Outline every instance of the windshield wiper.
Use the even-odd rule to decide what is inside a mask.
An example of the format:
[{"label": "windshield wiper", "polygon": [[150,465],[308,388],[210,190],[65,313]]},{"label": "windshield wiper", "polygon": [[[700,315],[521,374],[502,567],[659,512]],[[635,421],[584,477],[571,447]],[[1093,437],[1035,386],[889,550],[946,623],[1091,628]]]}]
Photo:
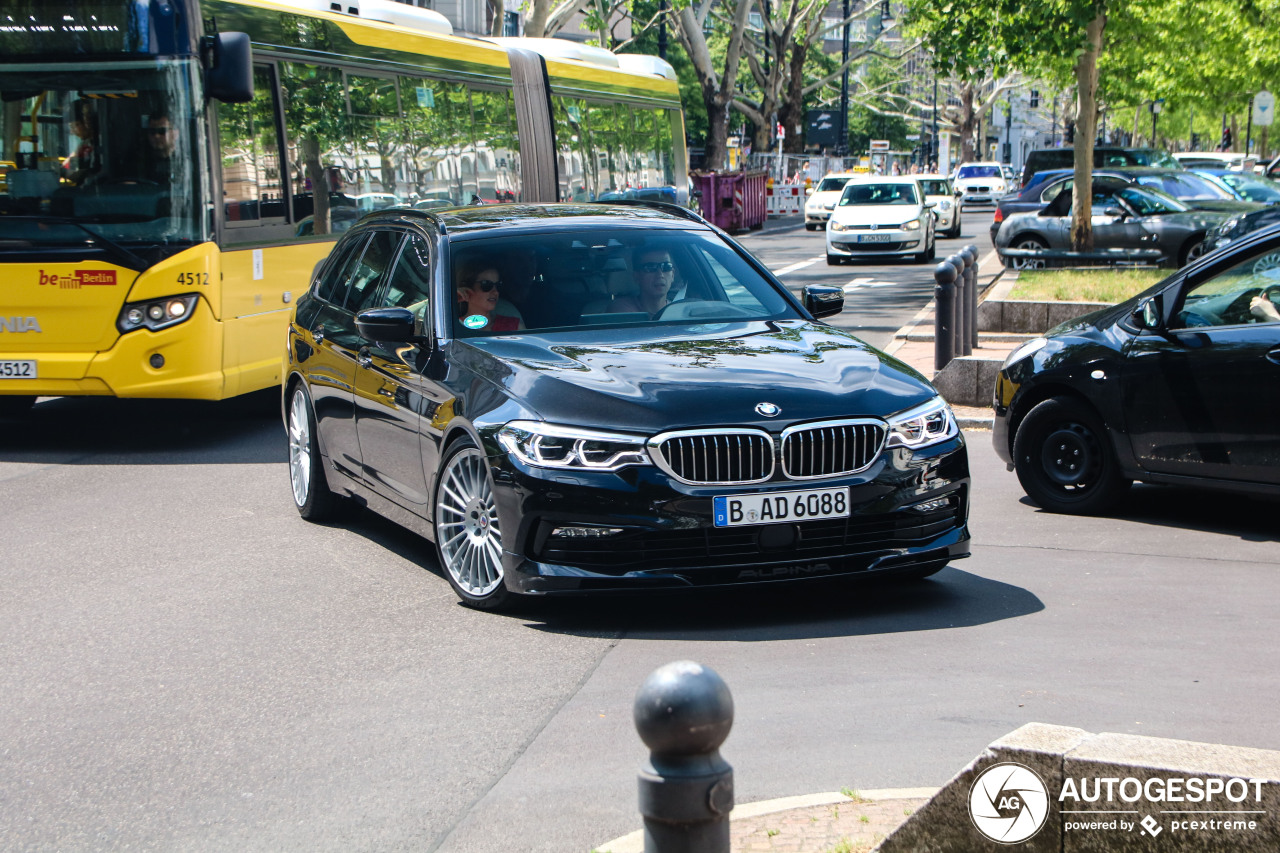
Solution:
[{"label": "windshield wiper", "polygon": [[79,229],[88,235],[94,243],[102,246],[107,252],[118,260],[124,261],[121,265],[139,272],[148,268],[151,265],[138,255],[126,247],[95,231],[76,219],[56,216],[27,215],[14,217],[14,219],[24,219],[44,223],[72,226]]}]

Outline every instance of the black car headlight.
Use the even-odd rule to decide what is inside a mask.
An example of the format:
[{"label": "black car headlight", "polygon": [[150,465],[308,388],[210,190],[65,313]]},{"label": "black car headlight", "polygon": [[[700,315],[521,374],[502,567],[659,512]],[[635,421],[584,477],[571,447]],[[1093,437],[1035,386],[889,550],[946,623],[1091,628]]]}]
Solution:
[{"label": "black car headlight", "polygon": [[886,447],[905,447],[914,450],[952,438],[959,433],[958,425],[950,408],[944,399],[939,396],[918,407],[888,418],[889,433]]},{"label": "black car headlight", "polygon": [[198,296],[194,294],[189,294],[128,303],[123,306],[117,321],[117,327],[122,334],[141,328],[146,328],[155,331],[179,324],[187,320],[194,311]]},{"label": "black car headlight", "polygon": [[532,421],[511,421],[497,432],[498,443],[509,453],[527,465],[544,468],[613,471],[628,465],[647,465],[651,463],[645,448],[646,437],[570,427]]},{"label": "black car headlight", "polygon": [[1049,343],[1047,339],[1043,337],[1037,337],[1021,344],[1009,353],[1002,365],[1002,370],[1007,370],[1010,366],[1042,349]]}]

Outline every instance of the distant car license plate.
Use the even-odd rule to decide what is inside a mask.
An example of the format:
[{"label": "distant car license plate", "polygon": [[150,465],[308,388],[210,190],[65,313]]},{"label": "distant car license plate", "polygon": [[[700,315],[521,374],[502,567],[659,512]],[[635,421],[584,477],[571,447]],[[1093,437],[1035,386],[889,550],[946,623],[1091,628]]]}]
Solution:
[{"label": "distant car license plate", "polygon": [[890,242],[890,234],[862,234],[857,236],[857,242],[862,243],[867,243]]},{"label": "distant car license plate", "polygon": [[37,362],[33,360],[0,360],[0,379],[37,379]]},{"label": "distant car license plate", "polygon": [[714,496],[713,501],[714,527],[724,527],[754,525],[848,517],[850,513],[849,487],[813,490],[722,496]]}]

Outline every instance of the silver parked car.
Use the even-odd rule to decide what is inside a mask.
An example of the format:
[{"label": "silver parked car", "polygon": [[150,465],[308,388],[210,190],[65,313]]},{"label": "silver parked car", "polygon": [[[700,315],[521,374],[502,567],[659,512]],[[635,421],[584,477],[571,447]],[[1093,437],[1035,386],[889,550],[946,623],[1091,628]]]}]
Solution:
[{"label": "silver parked car", "polygon": [[[1162,266],[1180,267],[1203,254],[1205,237],[1230,216],[1229,212],[1197,210],[1162,192],[1115,178],[1095,178],[1093,182],[1092,223],[1095,249],[1159,249],[1163,255]],[[1071,189],[1065,189],[1040,211],[1014,214],[1004,219],[995,241],[997,251],[1008,266],[1015,268],[1043,267],[1043,260],[1005,256],[1005,249],[1071,249]]]}]

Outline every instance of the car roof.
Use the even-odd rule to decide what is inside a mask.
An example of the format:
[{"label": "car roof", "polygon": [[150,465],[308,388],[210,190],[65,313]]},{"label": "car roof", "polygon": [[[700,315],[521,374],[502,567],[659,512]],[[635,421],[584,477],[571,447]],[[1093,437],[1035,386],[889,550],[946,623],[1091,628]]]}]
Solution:
[{"label": "car roof", "polygon": [[491,204],[430,210],[402,207],[390,208],[367,215],[358,225],[363,228],[380,224],[410,224],[433,231],[437,230],[454,235],[486,231],[533,232],[572,225],[579,225],[585,228],[620,227],[637,227],[711,230],[711,226],[693,212],[675,206],[653,202],[638,202],[626,203],[611,202],[607,203],[557,203],[539,204],[523,203]]}]

